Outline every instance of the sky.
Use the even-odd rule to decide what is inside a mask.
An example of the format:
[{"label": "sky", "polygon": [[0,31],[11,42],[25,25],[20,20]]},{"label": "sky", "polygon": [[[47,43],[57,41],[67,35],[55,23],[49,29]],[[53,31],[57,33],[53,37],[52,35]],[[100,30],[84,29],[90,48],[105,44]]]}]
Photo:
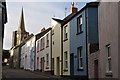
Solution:
[{"label": "sky", "polygon": [[[5,25],[4,39],[3,48],[4,49],[10,49],[12,46],[12,32],[18,29],[22,7],[23,7],[24,15],[25,27],[26,31],[30,33],[30,34],[33,33],[34,35],[38,33],[40,33],[40,32],[43,27],[47,28],[50,27],[51,19],[52,18],[54,17],[55,18],[63,19],[65,16],[65,8],[67,8],[66,13],[66,15],[69,15],[70,14],[71,2],[7,2],[7,15],[8,21]],[[76,2],[76,5],[75,5],[78,9],[79,10],[84,6],[86,2]],[[88,0],[89,2],[91,1],[89,0]]]}]

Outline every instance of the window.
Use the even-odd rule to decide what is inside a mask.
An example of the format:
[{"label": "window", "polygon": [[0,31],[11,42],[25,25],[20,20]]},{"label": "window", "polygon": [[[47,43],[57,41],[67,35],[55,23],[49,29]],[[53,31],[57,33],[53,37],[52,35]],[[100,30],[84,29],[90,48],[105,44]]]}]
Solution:
[{"label": "window", "polygon": [[45,46],[44,39],[43,37],[41,40],[41,50],[43,50]]},{"label": "window", "polygon": [[110,44],[108,44],[107,46],[106,44],[107,52],[107,71],[110,72],[112,71],[111,58],[111,50],[110,52],[111,48]]},{"label": "window", "polygon": [[43,50],[45,47],[45,41],[43,37],[43,43],[42,41],[43,45]]},{"label": "window", "polygon": [[40,50],[42,50],[42,38],[40,41]]},{"label": "window", "polygon": [[50,55],[46,54],[46,65],[48,68],[49,64],[49,56]]},{"label": "window", "polygon": [[39,40],[37,43],[37,52],[39,52]]},{"label": "window", "polygon": [[68,55],[67,51],[65,52],[64,53],[64,67],[66,71],[68,68]]},{"label": "window", "polygon": [[67,24],[64,28],[64,40],[67,40],[68,38],[68,28]]},{"label": "window", "polygon": [[82,47],[83,46],[79,47],[77,51],[78,51],[78,69],[83,69],[83,60],[82,51]]},{"label": "window", "polygon": [[77,28],[77,33],[81,33],[82,31],[82,24],[83,24],[82,20],[82,16],[81,16],[77,18],[77,25],[78,23]]},{"label": "window", "polygon": [[52,35],[54,35],[54,30],[52,30]]},{"label": "window", "polygon": [[50,46],[49,45],[49,34],[47,34],[46,39],[46,47]]}]

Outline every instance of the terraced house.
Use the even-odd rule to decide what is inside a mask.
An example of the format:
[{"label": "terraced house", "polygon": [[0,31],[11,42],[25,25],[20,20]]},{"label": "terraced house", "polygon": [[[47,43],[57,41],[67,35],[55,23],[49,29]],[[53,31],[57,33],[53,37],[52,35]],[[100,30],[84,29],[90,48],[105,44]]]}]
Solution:
[{"label": "terraced house", "polygon": [[20,46],[21,42],[26,39],[29,35],[29,34],[25,29],[24,19],[23,8],[22,9],[20,18],[19,27],[18,25],[18,30],[14,31],[13,30],[12,41],[12,48],[10,50],[11,54],[12,54],[10,58],[10,66],[13,68],[20,68],[20,50],[21,52]]},{"label": "terraced house", "polygon": [[35,64],[35,41],[36,37],[32,34],[29,36],[27,37],[29,38],[27,38],[23,41],[22,42],[20,45],[21,47],[20,51],[21,49],[20,54],[20,68],[23,68],[24,69],[33,71],[35,66],[34,62]]},{"label": "terraced house", "polygon": [[45,28],[42,29],[40,35],[41,33],[41,37],[39,37],[36,41],[36,70],[40,70],[41,72],[45,72],[49,74],[52,74],[51,63],[52,52],[51,51],[52,47],[51,46],[51,28],[49,28],[45,30]]},{"label": "terraced house", "polygon": [[61,56],[60,58],[61,54],[61,48],[62,50],[61,41],[62,36],[61,33],[61,26],[62,20],[53,18],[52,19],[51,23],[52,21],[52,65],[51,63],[52,67],[53,72],[54,70],[54,75],[62,75],[61,69],[62,61]]},{"label": "terraced house", "polygon": [[98,44],[98,7],[98,3],[94,2],[93,3],[91,2],[92,3],[87,3],[82,9],[78,11],[77,8],[74,7],[74,3],[72,4],[71,13],[71,14],[67,16],[67,17],[63,19],[62,28],[62,48],[61,59],[63,60],[62,71],[62,75],[65,76],[71,76],[76,77],[74,76],[83,77],[88,77],[88,69],[87,58],[88,48],[87,48],[89,43],[94,44],[92,43]]}]

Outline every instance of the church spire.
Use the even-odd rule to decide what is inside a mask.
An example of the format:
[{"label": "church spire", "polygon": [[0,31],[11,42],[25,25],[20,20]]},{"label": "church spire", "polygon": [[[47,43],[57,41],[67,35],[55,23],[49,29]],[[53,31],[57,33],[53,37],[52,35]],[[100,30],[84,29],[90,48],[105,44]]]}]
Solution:
[{"label": "church spire", "polygon": [[23,10],[23,6],[22,9],[21,13],[20,22],[18,28],[18,32],[27,32],[25,30],[24,17]]}]

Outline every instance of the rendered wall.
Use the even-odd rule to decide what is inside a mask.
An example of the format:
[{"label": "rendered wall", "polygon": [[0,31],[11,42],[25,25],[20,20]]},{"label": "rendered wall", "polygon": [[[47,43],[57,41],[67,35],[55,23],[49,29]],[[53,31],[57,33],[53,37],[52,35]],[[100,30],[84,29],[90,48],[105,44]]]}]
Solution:
[{"label": "rendered wall", "polygon": [[[99,44],[100,52],[100,71],[99,75],[100,73],[100,78],[107,78],[105,77],[112,78],[110,77],[114,78],[118,78],[118,52],[119,54],[118,49],[118,3],[116,2],[101,2],[99,6],[99,36],[100,46]],[[112,73],[108,73],[107,70],[107,58],[106,45],[109,44],[111,45],[111,49],[110,54],[111,52],[112,68]]]}]

